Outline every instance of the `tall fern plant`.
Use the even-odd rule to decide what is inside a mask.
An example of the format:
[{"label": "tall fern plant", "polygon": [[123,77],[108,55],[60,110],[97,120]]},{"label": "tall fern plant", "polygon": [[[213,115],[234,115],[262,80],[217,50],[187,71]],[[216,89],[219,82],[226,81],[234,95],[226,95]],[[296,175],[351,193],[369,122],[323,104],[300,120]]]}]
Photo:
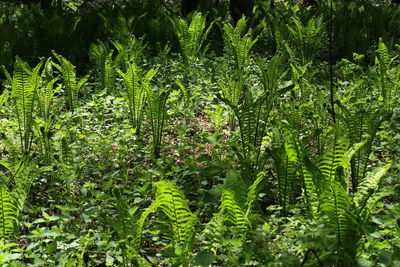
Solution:
[{"label": "tall fern plant", "polygon": [[202,251],[210,251],[216,256],[223,254],[228,254],[230,266],[242,266],[238,260],[239,257],[237,249],[242,249],[248,239],[248,235],[252,226],[253,210],[255,202],[264,182],[265,176],[265,172],[260,172],[257,177],[251,185],[247,186],[240,173],[235,170],[228,170],[224,184],[219,186],[221,192],[220,205],[217,212],[213,216],[199,235],[199,239]]},{"label": "tall fern plant", "polygon": [[278,86],[285,75],[285,72],[281,72],[284,54],[278,53],[266,64],[259,58],[259,65],[261,69],[261,79],[264,89],[260,95],[256,97],[254,93],[245,84],[239,91],[235,87],[228,91],[226,87],[222,87],[224,95],[217,95],[221,100],[231,108],[238,122],[240,133],[240,149],[237,150],[244,176],[247,177],[246,182],[248,183],[254,180],[258,172],[262,171],[266,161],[266,152],[262,147],[262,138],[266,135],[267,125],[270,113],[276,100],[279,95],[291,89],[287,87],[278,90]]},{"label": "tall fern plant", "polygon": [[245,16],[242,17],[237,23],[235,27],[228,23],[223,23],[223,28],[225,44],[226,49],[228,53],[234,60],[235,64],[235,68],[243,75],[243,71],[247,66],[251,57],[250,52],[253,45],[257,42],[258,38],[253,39],[251,29],[246,32],[246,27],[247,21]]},{"label": "tall fern plant", "polygon": [[[222,29],[223,28],[225,44],[225,48],[227,52],[234,60],[233,75],[227,78],[225,82],[220,81],[219,85],[223,93],[224,97],[234,104],[237,105],[243,87],[247,79],[247,75],[245,69],[248,65],[250,60],[250,52],[253,45],[257,42],[257,38],[253,40],[251,30],[246,32],[246,27],[247,21],[244,15],[237,23],[235,27],[228,23],[223,23]],[[228,119],[231,129],[235,129],[235,116],[233,112],[231,112]]]},{"label": "tall fern plant", "polygon": [[181,49],[184,62],[187,66],[191,66],[193,62],[196,58],[200,57],[203,44],[207,37],[214,23],[214,21],[206,28],[206,16],[199,12],[195,12],[190,21],[180,17],[172,20],[173,25],[175,29]]},{"label": "tall fern plant", "polygon": [[126,96],[129,106],[130,114],[133,128],[135,129],[137,133],[141,130],[140,129],[143,117],[143,110],[145,102],[146,88],[150,88],[150,83],[153,77],[156,75],[157,71],[156,69],[150,69],[147,73],[143,73],[143,71],[134,63],[132,62],[127,64],[127,69],[125,73],[118,69],[117,72],[124,80],[126,88]]},{"label": "tall fern plant", "polygon": [[42,150],[46,163],[50,163],[52,154],[51,134],[52,128],[55,118],[55,100],[54,96],[55,92],[54,87],[59,78],[53,76],[53,66],[52,59],[49,57],[45,63],[44,68],[41,75],[41,80],[40,85],[37,90],[37,115],[35,126],[35,135],[39,137],[41,142]]},{"label": "tall fern plant", "polygon": [[26,152],[30,151],[32,141],[33,133],[32,129],[34,120],[33,119],[34,105],[36,93],[39,83],[39,72],[42,65],[42,61],[32,70],[29,65],[17,56],[15,61],[13,74],[12,77],[7,73],[6,74],[11,84],[11,97],[14,102],[15,108],[15,112],[18,123],[21,146],[22,151]]},{"label": "tall fern plant", "polygon": [[305,65],[310,62],[315,58],[317,50],[321,42],[324,35],[323,32],[325,26],[322,20],[322,16],[317,17],[313,17],[306,22],[308,23],[302,23],[298,17],[294,16],[292,18],[292,25],[287,26],[290,34],[287,37],[290,39],[284,41],[296,52],[297,58],[301,59],[301,64]]},{"label": "tall fern plant", "polygon": [[167,101],[170,91],[161,91],[159,94],[152,90],[148,83],[144,84],[144,88],[147,94],[148,102],[148,107],[153,139],[153,153],[155,158],[160,158],[161,149],[162,143],[162,138],[167,108]]},{"label": "tall fern plant", "polygon": [[63,83],[63,87],[65,91],[66,95],[66,105],[69,111],[74,112],[78,104],[78,94],[80,89],[86,82],[88,78],[87,76],[80,78],[76,77],[75,67],[72,63],[62,56],[53,51],[53,54],[57,60],[58,60],[59,64],[53,62],[53,65],[59,70],[62,75]]},{"label": "tall fern plant", "polygon": [[113,51],[108,48],[103,42],[99,41],[98,42],[91,44],[89,54],[91,61],[95,63],[98,70],[99,79],[101,84],[101,89],[106,89],[108,94],[115,94],[116,86],[116,71],[113,59]]},{"label": "tall fern plant", "polygon": [[[351,160],[352,191],[356,191],[359,183],[363,180],[368,170],[370,155],[372,151],[373,143],[376,140],[379,129],[384,122],[389,120],[392,112],[397,100],[393,97],[396,87],[395,83],[392,80],[391,71],[391,62],[395,59],[390,57],[390,54],[385,44],[380,40],[375,61],[375,65],[366,73],[367,77],[365,80],[360,80],[358,75],[351,74],[349,86],[346,91],[337,103],[340,111],[338,115],[339,120],[344,126],[348,138],[352,144],[359,143],[368,136],[365,146],[364,145]],[[342,65],[343,73],[348,73],[346,69],[350,63]]]},{"label": "tall fern plant", "polygon": [[[16,228],[16,225],[18,221],[19,214],[22,210],[29,195],[30,189],[31,186],[35,177],[36,167],[36,162],[32,160],[29,155],[25,154],[19,161],[14,164],[4,161],[0,161],[0,169],[2,170],[0,173],[0,240],[10,240]],[[8,175],[5,174],[7,171]]]},{"label": "tall fern plant", "polygon": [[[350,189],[351,183],[351,160],[357,153],[367,142],[367,140],[357,144],[351,145],[349,141],[338,133],[334,133],[330,142],[331,145],[315,164],[308,158],[298,134],[288,129],[286,140],[286,153],[290,155],[291,166],[294,166],[293,176],[297,176],[302,187],[310,211],[310,215],[315,219],[324,219],[325,224],[335,237],[336,242],[335,246],[341,257],[336,259],[338,265],[345,263],[353,264],[359,243],[370,221],[372,211],[373,211],[377,202],[384,197],[393,193],[393,189],[383,191],[380,182],[392,165],[388,164],[375,168],[358,184],[356,192],[352,193]],[[337,252],[332,251],[329,255],[333,255]]]},{"label": "tall fern plant", "polygon": [[149,207],[143,211],[139,217],[133,221],[133,228],[135,233],[132,245],[138,252],[141,247],[141,238],[145,223],[145,222],[149,220],[149,216],[156,211],[160,212],[166,216],[166,220],[164,222],[169,224],[171,231],[167,234],[171,242],[167,247],[171,248],[174,252],[175,255],[172,259],[173,264],[177,266],[189,266],[192,256],[195,234],[196,234],[195,225],[197,222],[197,217],[189,208],[183,192],[179,189],[175,183],[164,181],[159,181],[154,184],[156,190],[156,194],[154,202]]}]

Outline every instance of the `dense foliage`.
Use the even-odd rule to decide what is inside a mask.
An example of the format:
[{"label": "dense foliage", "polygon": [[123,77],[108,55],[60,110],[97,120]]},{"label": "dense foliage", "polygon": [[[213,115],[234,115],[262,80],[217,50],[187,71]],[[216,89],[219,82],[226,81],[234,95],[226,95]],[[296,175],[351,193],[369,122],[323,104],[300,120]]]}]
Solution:
[{"label": "dense foliage", "polygon": [[0,59],[2,74],[0,102],[0,260],[1,266],[398,266],[400,262],[400,205],[399,192],[400,106],[400,37],[398,16],[400,8],[386,4],[350,3],[297,3],[266,1],[251,1],[253,10],[250,16],[237,16],[238,10],[249,12],[248,7],[234,6],[235,1],[198,1],[197,11],[186,6],[184,1],[150,1],[93,1],[93,6],[84,1],[42,1],[32,5],[0,3]]}]

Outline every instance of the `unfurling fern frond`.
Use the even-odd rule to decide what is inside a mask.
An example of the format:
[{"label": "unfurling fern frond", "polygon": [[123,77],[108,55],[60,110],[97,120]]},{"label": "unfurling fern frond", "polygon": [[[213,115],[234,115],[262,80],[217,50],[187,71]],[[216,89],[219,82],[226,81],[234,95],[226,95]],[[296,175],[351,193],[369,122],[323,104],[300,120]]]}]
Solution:
[{"label": "unfurling fern frond", "polygon": [[53,63],[54,66],[61,72],[63,81],[63,86],[65,90],[66,94],[66,101],[67,107],[70,111],[74,112],[75,109],[78,105],[78,93],[80,89],[86,82],[88,78],[87,76],[79,79],[76,76],[75,67],[72,63],[62,56],[53,51],[53,54],[60,64]]}]

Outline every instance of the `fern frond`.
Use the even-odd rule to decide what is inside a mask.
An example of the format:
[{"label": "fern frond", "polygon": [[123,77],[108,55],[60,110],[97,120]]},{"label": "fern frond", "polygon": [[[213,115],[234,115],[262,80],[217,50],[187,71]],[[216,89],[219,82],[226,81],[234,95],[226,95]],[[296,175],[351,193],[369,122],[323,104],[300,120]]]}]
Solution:
[{"label": "fern frond", "polygon": [[369,201],[374,194],[377,193],[381,179],[392,166],[391,164],[387,164],[381,167],[376,168],[367,176],[365,177],[363,181],[359,184],[357,192],[354,194],[353,201],[359,215],[364,218],[369,216],[370,213],[373,206]]},{"label": "fern frond", "polygon": [[7,70],[4,65],[1,65],[0,67],[5,76],[7,80],[11,85],[12,82],[12,78],[10,74]]},{"label": "fern frond", "polygon": [[231,24],[227,23],[223,23],[224,37],[225,41],[227,50],[235,60],[236,68],[239,70],[243,70],[248,64],[250,57],[250,51],[253,45],[257,42],[258,38],[252,39],[252,33],[250,29],[246,34],[243,34],[246,28],[247,21],[244,15],[237,23],[235,29]]},{"label": "fern frond", "polygon": [[261,95],[255,100],[250,90],[246,86],[242,90],[240,100],[238,104],[233,103],[232,101],[219,95],[216,96],[230,107],[233,111],[239,123],[241,142],[241,150],[238,154],[238,156],[241,160],[242,168],[247,179],[246,181],[249,182],[253,180],[258,171],[262,171],[262,162],[261,160],[263,156],[261,149],[262,138],[264,137],[266,128],[266,122],[269,115],[270,109],[266,108],[269,100],[266,96],[266,94]]},{"label": "fern frond", "polygon": [[35,177],[35,173],[36,169],[35,162],[29,162],[29,158],[26,161],[22,162],[19,170],[16,174],[14,180],[14,186],[10,194],[12,200],[15,207],[17,216],[22,211],[26,201],[29,195],[30,189],[33,183]]},{"label": "fern frond", "polygon": [[341,138],[337,138],[334,143],[334,146],[327,151],[321,158],[317,166],[323,175],[324,179],[328,181],[332,181],[336,179],[343,184],[345,183],[344,176],[344,174],[340,175],[338,168],[343,166],[341,166],[343,159],[347,151],[349,144],[346,140]]},{"label": "fern frond", "polygon": [[279,204],[283,209],[284,214],[290,205],[294,203],[295,195],[295,186],[297,182],[297,178],[299,161],[295,145],[289,137],[285,142],[284,146],[274,150],[272,155],[275,163],[277,173],[278,183],[278,196]]},{"label": "fern frond", "polygon": [[239,235],[239,237],[243,238],[250,226],[250,224],[243,209],[239,205],[236,200],[234,192],[225,189],[222,193],[220,211],[223,215],[224,221],[225,222],[233,226],[234,231]]},{"label": "fern frond", "polygon": [[10,236],[13,231],[14,227],[14,223],[15,223],[17,219],[17,215],[16,210],[7,187],[3,181],[1,181],[0,184],[0,239],[2,240],[6,239]]},{"label": "fern frond", "polygon": [[174,240],[180,247],[185,247],[186,243],[191,237],[194,232],[194,224],[197,219],[188,207],[187,202],[182,192],[177,188],[175,184],[167,182],[161,181],[156,183],[157,191],[156,196],[156,200],[159,204],[158,208],[162,210],[165,215],[169,218],[172,228]]},{"label": "fern frond", "polygon": [[21,138],[21,144],[23,151],[29,151],[31,143],[32,133],[33,116],[34,102],[36,91],[38,86],[39,78],[39,71],[42,65],[41,61],[32,71],[29,66],[29,65],[18,57],[16,57],[12,81],[12,89],[11,96],[15,101],[15,108],[17,116],[19,126],[19,130]]},{"label": "fern frond", "polygon": [[4,90],[2,94],[0,96],[0,109],[8,100],[10,95],[10,91],[8,90]]},{"label": "fern frond", "polygon": [[135,232],[133,246],[138,252],[140,250],[142,241],[142,236],[144,225],[147,219],[150,214],[157,210],[160,205],[160,203],[156,201],[155,201],[147,208],[142,212],[140,217],[134,225],[135,229]]},{"label": "fern frond", "polygon": [[157,72],[157,69],[150,69],[143,77],[142,71],[136,64],[132,62],[127,64],[127,69],[125,73],[118,69],[117,71],[119,75],[123,78],[126,86],[127,94],[126,94],[129,106],[132,123],[137,133],[140,131],[141,123],[142,123],[143,109],[145,102],[146,88],[150,88],[150,82]]},{"label": "fern frond", "polygon": [[264,92],[268,93],[269,97],[273,98],[278,97],[276,93],[279,87],[279,81],[286,75],[287,71],[286,72],[287,66],[287,58],[286,53],[282,52],[277,52],[270,60],[267,65],[262,58],[257,58],[256,62],[259,67],[261,71],[261,75],[260,79],[263,86]]},{"label": "fern frond", "polygon": [[60,79],[57,77],[54,79],[50,73],[52,70],[52,62],[51,58],[48,58],[45,64],[44,69],[42,76],[48,76],[42,79],[41,86],[38,87],[37,92],[38,108],[39,108],[38,112],[40,116],[44,121],[49,122],[52,114],[52,109],[54,93],[54,88],[55,83]]},{"label": "fern frond", "polygon": [[328,218],[327,224],[334,230],[337,237],[338,245],[343,246],[347,240],[352,231],[354,231],[356,222],[352,207],[351,202],[345,190],[339,182],[334,180],[329,182],[329,186],[330,190],[324,191],[321,197],[320,212]]},{"label": "fern frond", "polygon": [[63,85],[66,92],[67,107],[70,111],[74,112],[75,109],[78,103],[78,93],[83,84],[85,84],[88,78],[87,76],[79,79],[76,77],[75,66],[69,61],[64,57],[60,55],[53,51],[53,54],[58,61],[59,61],[60,65],[53,63],[53,67],[54,66],[61,72],[63,80]]},{"label": "fern frond", "polygon": [[[153,151],[156,158],[160,157],[161,144],[162,140],[162,134],[164,126],[166,111],[166,104],[170,91],[163,91],[157,95],[155,93],[150,87],[148,83],[144,88],[147,93],[149,106],[150,120],[152,129],[153,141]],[[149,76],[147,79],[151,79],[155,74]]]},{"label": "fern frond", "polygon": [[247,194],[246,205],[246,217],[248,217],[251,211],[253,204],[257,197],[258,192],[260,191],[259,186],[263,181],[265,178],[265,172],[261,172],[257,174],[257,177],[253,183],[249,188]]},{"label": "fern frond", "polygon": [[215,22],[214,20],[204,32],[206,25],[206,16],[199,12],[193,14],[190,24],[183,18],[178,18],[174,20],[171,20],[175,29],[185,62],[186,64],[190,65],[193,60],[200,55],[200,53],[203,43],[210,31],[212,26]]}]

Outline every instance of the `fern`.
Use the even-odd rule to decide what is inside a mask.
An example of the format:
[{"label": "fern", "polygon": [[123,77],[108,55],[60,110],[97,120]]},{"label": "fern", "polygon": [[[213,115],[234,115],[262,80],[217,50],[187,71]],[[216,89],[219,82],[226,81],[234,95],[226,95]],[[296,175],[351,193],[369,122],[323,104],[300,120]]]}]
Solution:
[{"label": "fern", "polygon": [[387,85],[388,75],[388,71],[390,66],[391,60],[389,54],[389,52],[386,46],[383,42],[381,38],[380,38],[378,46],[378,51],[376,59],[376,63],[379,67],[381,94],[385,102],[391,99],[390,87]]},{"label": "fern", "polygon": [[356,210],[358,215],[362,220],[363,222],[367,222],[370,216],[372,210],[375,206],[376,202],[381,198],[375,198],[379,190],[379,184],[382,178],[386,173],[392,166],[391,164],[387,164],[381,167],[376,168],[359,184],[357,192],[354,194],[353,199]]},{"label": "fern", "polygon": [[292,20],[293,26],[287,26],[290,33],[286,41],[297,54],[297,58],[301,59],[302,66],[312,61],[316,54],[316,51],[324,35],[321,33],[325,26],[323,22],[321,16],[316,18],[312,17],[307,23],[308,24],[303,24],[300,19],[293,15]]},{"label": "fern", "polygon": [[195,217],[188,207],[187,202],[183,194],[174,184],[162,181],[156,183],[157,191],[156,197],[156,201],[159,202],[159,207],[165,215],[169,218],[172,228],[173,232],[174,242],[182,248],[188,245],[188,243],[192,237],[194,230]]},{"label": "fern", "polygon": [[[219,81],[218,84],[221,89],[224,98],[230,101],[233,105],[238,106],[239,102],[240,95],[243,89],[245,80],[240,77],[238,79],[236,75],[235,75],[228,77],[225,82]],[[229,124],[231,129],[234,130],[235,128],[235,112],[231,111],[228,118]]]},{"label": "fern", "polygon": [[13,201],[15,207],[17,216],[22,211],[26,201],[29,196],[30,189],[36,176],[37,166],[36,168],[36,163],[28,158],[21,160],[20,167],[14,171],[14,185],[12,186],[12,190],[10,194]]},{"label": "fern", "polygon": [[35,176],[36,168],[36,164],[26,153],[20,161],[15,165],[5,161],[0,161],[0,166],[10,174],[11,178],[7,179],[5,175],[1,174],[0,179],[0,239],[8,239],[14,230],[14,225],[17,225],[19,214],[23,209]]},{"label": "fern", "polygon": [[255,202],[260,189],[260,185],[263,181],[265,179],[265,175],[267,175],[263,172],[261,172],[257,174],[257,177],[254,182],[248,189],[246,201],[246,217],[248,217],[250,213],[254,203]]},{"label": "fern", "polygon": [[162,136],[163,132],[166,113],[166,103],[169,95],[169,91],[164,91],[156,95],[154,91],[150,87],[147,83],[144,88],[146,90],[148,98],[150,119],[152,131],[153,141],[153,151],[155,159],[160,157],[162,141]]},{"label": "fern", "polygon": [[200,56],[200,54],[203,43],[206,39],[215,21],[212,22],[206,30],[206,16],[204,16],[199,12],[195,12],[193,16],[189,25],[188,26],[188,21],[182,18],[178,18],[174,20],[171,20],[175,29],[182,52],[185,64],[191,66],[193,61]]},{"label": "fern", "polygon": [[54,112],[55,108],[54,94],[55,94],[54,86],[57,81],[59,77],[53,78],[53,66],[51,58],[48,58],[44,66],[41,76],[41,81],[40,85],[37,90],[38,116],[35,124],[34,131],[36,136],[38,137],[41,143],[42,149],[46,163],[50,163],[51,159],[52,152],[52,148],[50,135],[52,126],[55,118]]},{"label": "fern", "polygon": [[128,39],[127,38],[127,42],[112,41],[112,43],[116,49],[118,53],[115,58],[115,65],[121,68],[125,71],[129,62],[138,62],[143,53],[143,52],[146,48],[146,46],[143,42],[143,37],[138,39],[133,35]]},{"label": "fern", "polygon": [[0,239],[3,240],[8,238],[12,233],[14,228],[14,224],[17,220],[17,216],[15,207],[11,198],[9,190],[5,184],[4,181],[1,181],[0,186]]},{"label": "fern", "polygon": [[381,179],[391,166],[390,164],[377,168],[366,177],[359,185],[354,195],[352,195],[349,189],[350,185],[351,161],[370,139],[366,139],[361,142],[351,145],[347,140],[335,132],[331,142],[332,146],[320,158],[316,165],[306,158],[297,131],[286,128],[285,147],[284,152],[276,152],[294,163],[291,165],[287,163],[284,165],[287,169],[293,166],[297,175],[303,180],[304,191],[310,207],[310,215],[315,215],[320,218],[324,218],[324,222],[336,237],[336,248],[343,254],[346,259],[354,259],[357,249],[357,244],[359,240],[364,232],[364,227],[369,223],[370,215],[377,201],[388,194],[380,191],[378,185]]},{"label": "fern", "polygon": [[151,266],[139,255],[140,245],[136,242],[140,242],[141,232],[141,228],[140,233],[136,232],[138,224],[138,207],[130,209],[128,204],[125,198],[122,194],[121,190],[117,188],[113,190],[113,194],[116,199],[116,204],[117,212],[118,216],[116,221],[114,218],[109,220],[110,224],[114,228],[118,235],[122,252],[123,262],[124,266]]},{"label": "fern", "polygon": [[266,65],[264,60],[260,58],[257,58],[256,62],[261,71],[260,79],[263,86],[264,92],[268,93],[270,98],[276,98],[279,87],[281,81],[287,73],[287,57],[286,53],[282,52],[277,52],[269,61]]},{"label": "fern", "polygon": [[385,107],[372,105],[366,101],[368,94],[371,94],[370,89],[364,84],[359,85],[355,83],[356,88],[350,95],[351,102],[348,105],[345,100],[337,102],[338,110],[338,118],[344,125],[347,137],[352,145],[363,142],[366,137],[368,137],[364,145],[354,155],[351,161],[351,170],[352,190],[356,192],[358,184],[364,179],[366,174],[373,142],[376,138],[379,128],[382,124],[388,118],[385,114]]},{"label": "fern", "polygon": [[178,256],[178,262],[184,266],[188,266],[195,236],[195,229],[194,227],[197,220],[196,216],[191,212],[187,204],[187,202],[181,190],[179,190],[173,182],[160,181],[154,184],[157,190],[155,200],[148,208],[143,211],[139,219],[134,222],[135,233],[133,241],[133,246],[137,252],[141,245],[141,238],[145,222],[150,214],[156,211],[160,211],[166,215],[172,230],[171,238],[175,252]]},{"label": "fern", "polygon": [[235,66],[238,70],[243,71],[248,64],[250,59],[250,51],[253,45],[257,42],[258,38],[252,39],[252,33],[250,29],[245,35],[244,33],[246,26],[246,17],[243,15],[241,19],[237,23],[235,29],[231,24],[227,23],[223,23],[224,36],[226,48],[229,54],[234,58],[235,62]]},{"label": "fern", "polygon": [[319,180],[321,175],[320,171],[315,172],[312,165],[307,158],[304,151],[303,144],[300,139],[300,135],[298,131],[292,128],[287,124],[283,124],[284,143],[278,145],[269,149],[268,150],[274,160],[278,181],[278,191],[277,191],[279,203],[282,206],[284,214],[290,206],[295,203],[296,198],[299,196],[299,193],[302,188],[305,199],[309,207],[309,211],[312,217],[316,214],[318,206],[318,198],[321,193]]},{"label": "fern", "polygon": [[54,78],[47,72],[52,72],[52,61],[49,57],[45,64],[44,68],[43,75],[48,76],[42,79],[42,84],[38,87],[37,91],[38,107],[38,114],[44,121],[49,122],[51,121],[52,112],[54,96],[54,85],[59,79],[58,77]]},{"label": "fern", "polygon": [[29,65],[18,57],[16,58],[12,80],[12,89],[11,96],[15,103],[15,110],[18,122],[22,150],[25,152],[29,151],[31,146],[32,138],[33,112],[34,106],[35,96],[39,81],[39,71],[42,65],[41,61],[32,71],[29,66]]},{"label": "fern", "polygon": [[236,104],[225,98],[219,95],[217,96],[232,109],[239,123],[241,142],[241,150],[237,153],[242,165],[243,173],[247,178],[246,182],[250,182],[254,180],[256,174],[263,168],[263,153],[261,150],[261,142],[266,130],[266,124],[272,105],[268,105],[270,100],[266,98],[266,93],[255,99],[254,99],[253,95],[247,87],[243,88],[239,103]]},{"label": "fern", "polygon": [[249,228],[249,223],[245,212],[242,207],[239,206],[238,202],[235,197],[235,193],[230,190],[226,189],[222,191],[220,211],[221,215],[223,213],[224,223],[234,226],[233,231],[241,238],[243,238]]},{"label": "fern", "polygon": [[9,90],[4,90],[2,94],[0,96],[0,108],[8,101],[10,94]]},{"label": "fern", "polygon": [[106,89],[109,94],[115,94],[116,86],[116,72],[114,63],[113,58],[113,51],[108,49],[104,43],[98,40],[98,44],[92,44],[90,47],[89,56],[92,62],[94,62],[97,66],[100,80],[101,84],[101,89]]},{"label": "fern", "polygon": [[72,63],[62,56],[53,51],[53,54],[57,60],[58,60],[59,64],[53,63],[54,66],[61,72],[63,80],[63,86],[65,90],[66,94],[66,101],[67,107],[70,111],[74,112],[74,111],[78,104],[78,93],[80,89],[86,82],[88,78],[87,76],[79,79],[78,80],[76,76],[75,67]]},{"label": "fern", "polygon": [[356,226],[355,222],[356,222],[353,212],[350,198],[349,197],[341,184],[338,181],[334,180],[329,182],[321,197],[320,202],[320,208],[321,214],[326,216],[328,219],[327,223],[334,231],[336,235],[339,248],[340,247],[346,246],[346,242],[349,242],[349,237],[354,230]]},{"label": "fern", "polygon": [[126,87],[127,92],[126,97],[128,101],[133,128],[136,129],[137,134],[140,130],[143,113],[143,109],[145,101],[146,88],[150,88],[150,82],[157,72],[157,70],[153,69],[149,70],[143,77],[142,74],[142,70],[134,63],[129,63],[127,69],[126,73],[125,73],[118,69],[117,71],[124,80]]}]

